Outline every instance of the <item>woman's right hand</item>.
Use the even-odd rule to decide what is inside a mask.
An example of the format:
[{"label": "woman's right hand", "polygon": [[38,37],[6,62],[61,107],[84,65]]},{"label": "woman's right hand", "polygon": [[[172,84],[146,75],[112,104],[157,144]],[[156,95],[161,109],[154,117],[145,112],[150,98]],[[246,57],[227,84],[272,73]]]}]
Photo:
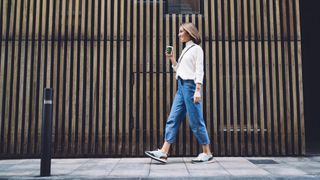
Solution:
[{"label": "woman's right hand", "polygon": [[175,65],[177,64],[175,56],[175,52],[173,48],[172,49],[171,55],[170,53],[169,55],[167,51],[166,50],[165,54],[168,59],[170,59],[172,64]]},{"label": "woman's right hand", "polygon": [[165,53],[166,57],[172,59],[174,55],[174,49],[173,47],[170,55],[166,49]]}]

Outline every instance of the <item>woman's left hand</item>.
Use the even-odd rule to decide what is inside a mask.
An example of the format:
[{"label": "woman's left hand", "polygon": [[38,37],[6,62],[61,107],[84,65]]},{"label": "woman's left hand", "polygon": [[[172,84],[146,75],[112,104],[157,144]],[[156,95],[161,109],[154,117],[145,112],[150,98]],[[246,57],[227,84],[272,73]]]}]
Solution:
[{"label": "woman's left hand", "polygon": [[201,95],[200,90],[196,90],[194,94],[194,103],[199,103],[201,100]]}]

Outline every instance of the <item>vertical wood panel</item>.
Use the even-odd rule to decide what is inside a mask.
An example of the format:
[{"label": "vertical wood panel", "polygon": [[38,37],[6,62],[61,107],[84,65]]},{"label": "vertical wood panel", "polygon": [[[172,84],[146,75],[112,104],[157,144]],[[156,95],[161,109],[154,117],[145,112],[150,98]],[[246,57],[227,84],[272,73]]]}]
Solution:
[{"label": "vertical wood panel", "polygon": [[[136,68],[137,68],[136,60],[137,58],[137,53],[136,53],[138,48],[137,47],[137,25],[137,0],[134,0],[133,5],[133,45],[133,67],[133,73],[132,71],[133,80],[131,81],[137,81],[137,75],[138,74],[134,73]],[[138,118],[136,115],[137,110],[136,99],[136,84],[135,84],[131,87],[133,88],[132,92],[133,96],[133,99],[132,115],[135,121],[133,124],[134,127],[132,131],[132,141],[135,142],[136,142],[136,136],[137,138],[136,132],[137,126],[135,122],[138,122]],[[136,143],[132,143],[132,154],[136,154]]]},{"label": "vertical wood panel", "polygon": [[260,131],[260,135],[259,140],[260,144],[259,148],[260,148],[259,154],[265,155],[266,153],[266,149],[265,132],[265,109],[264,109],[267,105],[264,98],[266,97],[266,95],[264,91],[265,87],[264,86],[264,79],[266,79],[266,72],[262,70],[267,66],[269,65],[263,63],[265,60],[265,53],[266,55],[264,44],[265,46],[265,40],[263,36],[264,30],[264,21],[263,19],[265,10],[263,10],[263,6],[261,6],[260,1],[257,1],[256,7],[257,15],[257,19],[258,23],[257,24],[258,32],[257,37],[258,39],[262,38],[262,41],[258,43],[258,70],[259,94],[258,92],[259,100],[258,98],[259,106],[259,114],[260,114],[258,123]]},{"label": "vertical wood panel", "polygon": [[236,49],[236,43],[239,40],[235,38],[237,37],[236,32],[238,30],[236,26],[236,16],[236,1],[232,0],[230,6],[230,15],[232,19],[231,24],[231,36],[236,42],[232,42],[231,47],[231,59],[232,63],[231,67],[232,75],[232,101],[233,103],[232,108],[232,112],[233,134],[233,139],[232,143],[234,146],[233,150],[234,148],[233,154],[237,155],[239,154],[238,143],[238,118],[238,111],[237,102],[238,104],[237,97],[237,92],[238,88],[237,83],[237,68],[236,58],[238,54],[238,52]]},{"label": "vertical wood panel", "polygon": [[226,117],[225,115],[226,121],[226,127],[224,124],[224,130],[226,130],[227,139],[226,146],[226,155],[231,155],[231,117],[230,96],[230,92],[231,94],[230,85],[230,52],[229,54],[231,45],[229,25],[230,17],[229,12],[228,14],[229,5],[228,1],[224,1],[224,10],[223,8],[224,14],[222,15],[224,18],[224,34],[225,38],[223,38],[223,40],[225,39],[225,43],[223,49],[224,56],[225,62],[222,66],[223,71],[222,69],[223,78],[225,78],[225,87],[224,85],[220,88],[225,88],[224,92],[226,97],[225,101],[226,105],[224,108],[226,109]]},{"label": "vertical wood panel", "polygon": [[298,72],[297,70],[298,76],[297,74],[298,78],[299,100],[299,109],[300,115],[299,113],[300,125],[300,131],[299,133],[300,143],[301,154],[305,154],[306,153],[305,144],[305,127],[304,122],[305,124],[304,115],[304,105],[303,94],[302,69],[302,63],[301,44],[301,31],[300,8],[300,1],[296,0],[294,4],[295,6],[296,22],[295,20],[296,28],[296,48],[297,58],[297,62]]},{"label": "vertical wood panel", "polygon": [[150,28],[152,31],[152,37],[150,37],[150,42],[152,45],[152,50],[150,66],[150,72],[152,73],[151,80],[151,85],[150,89],[152,94],[152,107],[151,109],[152,115],[150,115],[150,120],[152,123],[152,131],[151,133],[153,138],[151,138],[152,143],[150,145],[150,149],[156,149],[160,144],[158,140],[160,138],[158,133],[159,131],[159,125],[158,127],[159,119],[158,115],[159,109],[157,95],[159,94],[159,90],[157,85],[158,79],[158,74],[159,60],[157,55],[159,52],[157,42],[157,38],[159,31],[157,21],[159,17],[158,14],[157,3],[152,2],[152,4],[150,8],[152,8],[152,12],[151,14],[152,16]]},{"label": "vertical wood panel", "polygon": [[150,105],[152,108],[152,98],[150,95],[150,90],[151,92],[150,85],[151,83],[150,78],[152,75],[152,71],[150,71],[151,58],[150,55],[150,40],[151,36],[150,27],[150,0],[147,0],[144,5],[145,11],[145,18],[146,16],[145,23],[145,36],[146,34],[145,40],[145,52],[143,66],[144,64],[144,83],[145,81],[144,89],[145,91],[144,96],[145,94],[144,102],[144,106],[143,110],[145,115],[146,122],[145,123],[146,128],[144,128],[145,134],[146,144],[143,149],[150,149],[151,147],[151,129],[150,127],[152,123],[150,116],[151,112]]},{"label": "vertical wood panel", "polygon": [[[209,2],[210,1],[206,0],[204,2],[204,17],[208,17],[208,20],[206,21],[205,22],[203,18],[204,24],[204,34],[202,34],[202,37],[205,37],[205,42],[202,44],[205,44],[205,48],[203,49],[205,53],[205,57],[204,62],[205,66],[204,67],[206,68],[204,77],[205,79],[204,87],[203,90],[205,88],[206,93],[202,93],[207,95],[206,96],[206,104],[203,104],[204,109],[208,110],[205,112],[204,116],[205,120],[206,118],[206,123],[208,132],[212,132],[212,115],[211,117],[212,109],[212,93],[210,92],[212,88],[211,83],[212,78],[212,74],[209,72],[213,72],[212,71],[210,67],[212,62],[210,58],[209,60],[210,54],[210,50],[209,44],[211,44],[211,37],[209,37],[210,33],[209,28],[209,4],[208,6]],[[213,133],[210,133],[209,136],[211,143],[211,150],[212,148],[212,144],[214,144]],[[214,150],[212,154],[215,154]]]}]

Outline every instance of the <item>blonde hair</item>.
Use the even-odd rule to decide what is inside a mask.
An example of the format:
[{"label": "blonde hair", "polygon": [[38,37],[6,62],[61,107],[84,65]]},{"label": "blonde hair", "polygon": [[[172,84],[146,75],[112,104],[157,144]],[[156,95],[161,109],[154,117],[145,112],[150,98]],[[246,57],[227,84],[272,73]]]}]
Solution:
[{"label": "blonde hair", "polygon": [[185,23],[183,23],[180,25],[190,36],[192,41],[197,44],[199,45],[201,42],[201,37],[198,30],[194,24],[189,22]]}]

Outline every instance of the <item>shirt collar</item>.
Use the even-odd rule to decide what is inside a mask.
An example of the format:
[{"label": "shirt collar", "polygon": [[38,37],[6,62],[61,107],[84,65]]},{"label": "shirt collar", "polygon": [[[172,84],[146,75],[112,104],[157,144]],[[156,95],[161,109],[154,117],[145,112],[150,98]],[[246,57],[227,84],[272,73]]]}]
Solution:
[{"label": "shirt collar", "polygon": [[194,44],[195,43],[191,40],[190,39],[187,43],[186,41],[186,47],[188,47]]}]

